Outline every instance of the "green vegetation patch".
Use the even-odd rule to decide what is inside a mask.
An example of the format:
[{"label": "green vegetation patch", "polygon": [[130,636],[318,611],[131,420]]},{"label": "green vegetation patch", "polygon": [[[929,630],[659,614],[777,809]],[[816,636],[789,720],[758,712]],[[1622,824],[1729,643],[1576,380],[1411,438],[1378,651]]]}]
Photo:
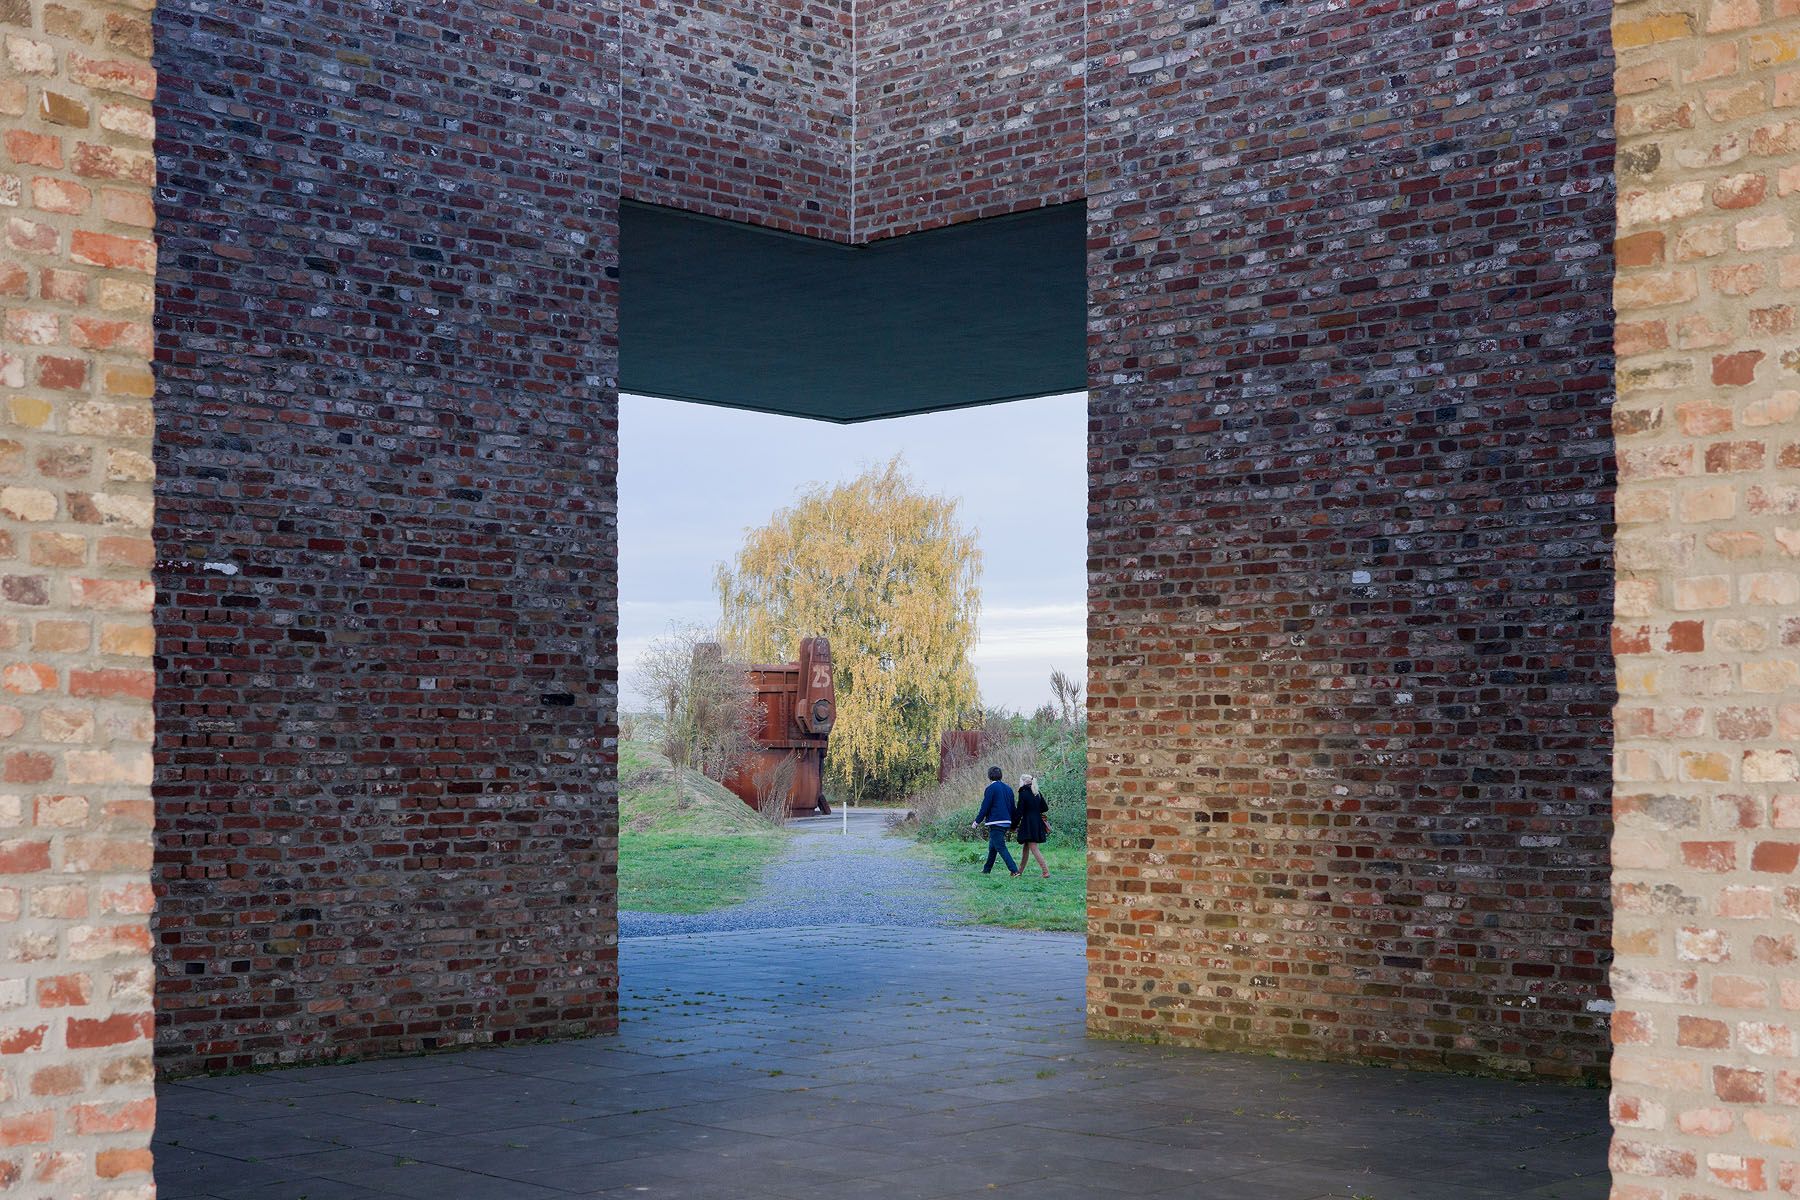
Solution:
[{"label": "green vegetation patch", "polygon": [[[1079,932],[1085,930],[1087,894],[1085,848],[1051,845],[1045,851],[1053,877],[1042,879],[1035,859],[1027,875],[1014,879],[1006,873],[1004,863],[997,861],[992,875],[979,873],[987,852],[986,841],[921,841],[915,850],[945,867],[956,903],[970,923],[1018,929]],[[1021,851],[1015,843],[1008,846],[1016,862]]]},{"label": "green vegetation patch", "polygon": [[622,909],[670,913],[700,913],[742,903],[756,891],[764,868],[782,851],[784,840],[781,834],[711,835],[679,832],[621,834],[619,871],[619,904]]},{"label": "green vegetation patch", "polygon": [[710,834],[776,834],[782,833],[722,785],[692,770],[683,771],[679,789],[670,762],[647,743],[621,741],[619,755],[620,813],[621,833],[666,833],[684,829]]},{"label": "green vegetation patch", "polygon": [[620,802],[619,907],[630,910],[675,913],[700,913],[744,902],[755,892],[765,867],[785,849],[788,833],[771,825],[721,785],[693,771],[683,772],[679,784],[668,760],[644,743],[621,742],[619,768]]},{"label": "green vegetation patch", "polygon": [[[1005,740],[975,763],[952,773],[947,780],[914,797],[918,851],[947,869],[957,904],[971,922],[1010,928],[1055,931],[1086,930],[1086,835],[1086,725],[1042,714],[1033,718],[998,718]],[[979,873],[987,852],[987,832],[969,828],[987,782],[985,772],[988,763],[1001,766],[1009,783],[1015,786],[1024,770],[1034,772],[1049,807],[1050,839],[1045,851],[1053,878],[1042,880],[1036,861],[1023,878],[1011,879],[999,862],[990,876]],[[1021,852],[1016,843],[1008,843],[1016,862]]]}]

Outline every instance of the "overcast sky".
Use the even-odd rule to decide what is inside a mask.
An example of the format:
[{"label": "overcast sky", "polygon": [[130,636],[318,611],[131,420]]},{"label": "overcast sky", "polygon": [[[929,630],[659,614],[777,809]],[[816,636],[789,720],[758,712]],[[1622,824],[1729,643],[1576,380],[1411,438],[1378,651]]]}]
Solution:
[{"label": "overcast sky", "polygon": [[633,669],[646,644],[676,621],[713,625],[718,617],[712,569],[734,555],[746,530],[764,523],[809,484],[837,482],[900,452],[912,479],[926,491],[959,499],[962,522],[977,529],[984,556],[982,630],[974,659],[984,703],[1029,712],[1049,699],[1048,676],[1054,666],[1080,678],[1085,668],[1086,397],[1071,395],[848,426],[631,396],[621,400],[620,526],[621,658],[626,706],[638,706]]}]

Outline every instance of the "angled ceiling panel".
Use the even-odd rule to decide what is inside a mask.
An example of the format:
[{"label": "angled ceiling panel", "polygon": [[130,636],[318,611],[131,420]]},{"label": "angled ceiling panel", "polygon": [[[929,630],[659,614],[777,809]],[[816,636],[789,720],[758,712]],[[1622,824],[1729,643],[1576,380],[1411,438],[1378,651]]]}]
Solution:
[{"label": "angled ceiling panel", "polygon": [[859,246],[817,240],[654,206],[627,204],[621,212],[621,388],[625,391],[846,423],[1086,389],[1086,206],[1077,203],[942,228]]}]

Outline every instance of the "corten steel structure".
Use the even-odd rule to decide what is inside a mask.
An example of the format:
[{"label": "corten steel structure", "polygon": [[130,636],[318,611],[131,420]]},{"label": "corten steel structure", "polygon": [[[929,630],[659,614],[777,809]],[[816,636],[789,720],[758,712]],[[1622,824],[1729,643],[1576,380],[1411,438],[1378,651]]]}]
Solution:
[{"label": "corten steel structure", "polygon": [[757,707],[754,737],[757,746],[724,781],[726,787],[752,807],[760,807],[764,794],[775,797],[774,788],[785,789],[788,809],[792,815],[831,812],[823,787],[823,767],[829,748],[829,736],[836,719],[835,688],[829,639],[818,637],[801,639],[796,662],[745,666],[744,670]]},{"label": "corten steel structure", "polygon": [[[1800,717],[1800,463],[1793,310],[1800,283],[1800,4],[1784,0],[805,2],[174,0],[3,0],[0,437],[0,918],[10,970],[0,982],[0,1187],[67,1195],[148,1194],[153,942],[158,1054],[171,1073],[613,1028],[616,386],[731,401],[684,361],[750,366],[806,415],[847,419],[1086,384],[1091,397],[1091,1028],[1095,1031],[1334,1057],[1577,1077],[1605,1069],[1610,964],[1617,1200],[1800,1192],[1794,980]],[[693,284],[700,250],[731,270]]]},{"label": "corten steel structure", "polygon": [[990,746],[990,741],[983,730],[947,730],[940,737],[938,779],[940,783],[944,782],[953,771],[976,764]]}]

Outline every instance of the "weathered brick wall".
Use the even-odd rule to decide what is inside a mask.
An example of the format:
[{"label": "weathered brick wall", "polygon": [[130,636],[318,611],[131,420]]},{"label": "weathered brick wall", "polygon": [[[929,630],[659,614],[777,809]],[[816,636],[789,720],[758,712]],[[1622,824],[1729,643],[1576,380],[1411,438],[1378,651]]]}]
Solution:
[{"label": "weathered brick wall", "polygon": [[1602,1074],[1606,1058],[1611,606],[1609,5],[1596,0],[1347,6],[1322,1],[1179,6],[1142,0],[1094,7],[1089,64],[1091,296],[1090,714],[1092,721],[1089,1014],[1094,1031],[1339,1058],[1569,1076]]},{"label": "weathered brick wall", "polygon": [[[552,846],[606,847],[611,821],[574,802],[608,770],[588,733],[607,718],[610,545],[611,202],[633,196],[824,236],[879,236],[1060,199],[1094,187],[1096,906],[1094,1028],[1309,1053],[1582,1075],[1604,1060],[1608,559],[1608,61],[1600,6],[1463,4],[1458,10],[1033,5],[967,7],[829,5],[626,6],[616,35],[592,9],[359,8],[279,6],[248,22],[216,22],[197,3],[166,15],[181,144],[169,146],[163,328],[166,361],[163,826],[165,1049],[174,1068],[411,1047],[522,1030],[605,1026],[611,962],[584,976],[541,935],[545,910],[567,913],[577,943],[604,941],[608,884],[559,889]],[[558,471],[596,484],[557,507]],[[607,83],[608,52],[623,54],[624,99]],[[627,140],[620,183],[609,138]]]},{"label": "weathered brick wall", "polygon": [[5,131],[0,181],[0,300],[0,807],[0,1192],[46,1196],[104,1195],[123,1200],[150,1195],[151,981],[148,933],[151,703],[151,422],[152,134],[149,1],[0,0],[0,122]]},{"label": "weathered brick wall", "polygon": [[1080,199],[1084,193],[1084,4],[1061,0],[861,0],[855,5],[857,77],[855,227],[857,241],[900,235],[954,222]]},{"label": "weathered brick wall", "polygon": [[919,3],[915,0],[688,0],[676,4],[638,0],[623,5],[624,195],[636,199],[833,240],[859,242],[1081,198],[1084,158],[1082,5],[1064,0],[982,0],[978,3]]},{"label": "weathered brick wall", "polygon": [[369,4],[348,0],[272,0],[252,6],[172,0],[157,12],[161,173],[158,356],[157,1032],[160,1063],[178,1073],[611,1028],[617,1018],[614,919],[615,503],[616,21],[582,0]]},{"label": "weathered brick wall", "polygon": [[1620,0],[1615,17],[1619,135],[1618,348],[1618,513],[1616,830],[1615,1200],[1665,1200],[1800,1193],[1800,1058],[1794,1013],[1800,1009],[1800,756],[1800,336],[1800,244],[1800,2],[1788,0]]},{"label": "weathered brick wall", "polygon": [[622,4],[624,49],[624,194],[629,198],[839,241],[850,240],[852,103],[851,0],[627,0]]}]

